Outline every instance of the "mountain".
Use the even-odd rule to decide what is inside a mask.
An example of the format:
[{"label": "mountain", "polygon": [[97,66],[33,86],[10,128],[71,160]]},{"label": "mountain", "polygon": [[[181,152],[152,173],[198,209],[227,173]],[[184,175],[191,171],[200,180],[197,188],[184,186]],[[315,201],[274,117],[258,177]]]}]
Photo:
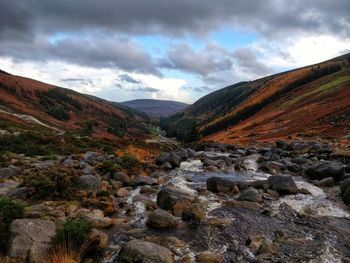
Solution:
[{"label": "mountain", "polygon": [[83,94],[67,89],[54,86],[31,79],[13,75],[0,71],[0,117],[1,129],[5,127],[9,130],[14,127],[49,133],[66,133],[73,132],[79,136],[88,136],[99,139],[110,140],[116,142],[120,142],[137,139],[141,140],[148,137],[148,132],[146,126],[148,119],[146,115],[129,108],[95,97]]},{"label": "mountain", "polygon": [[161,126],[166,130],[168,135],[180,138],[186,138],[196,126],[204,140],[209,140],[229,142],[245,142],[253,140],[264,141],[291,136],[305,137],[318,136],[326,138],[334,138],[345,135],[349,132],[350,118],[350,53],[328,61],[262,78],[254,81],[241,82],[216,91],[203,97],[185,110],[162,121]]},{"label": "mountain", "polygon": [[180,102],[165,100],[143,99],[136,99],[138,100],[133,100],[119,103],[121,104],[147,114],[154,117],[166,117],[174,114],[181,111],[186,108],[188,104]]}]

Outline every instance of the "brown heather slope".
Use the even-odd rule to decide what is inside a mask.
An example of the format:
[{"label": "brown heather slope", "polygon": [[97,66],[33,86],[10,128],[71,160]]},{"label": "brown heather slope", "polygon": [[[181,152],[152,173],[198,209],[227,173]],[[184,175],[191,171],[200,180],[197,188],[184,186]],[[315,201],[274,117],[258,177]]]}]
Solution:
[{"label": "brown heather slope", "polygon": [[[28,124],[28,121],[15,114],[22,114],[31,116],[48,126],[53,130],[60,131],[73,131],[82,132],[88,130],[89,134],[96,138],[115,140],[143,139],[148,137],[146,126],[147,117],[133,110],[111,102],[91,96],[78,93],[68,89],[61,88],[34,80],[18,76],[8,74],[0,70],[0,120],[8,121],[17,123]],[[45,127],[29,120],[30,124],[37,126],[38,130]],[[90,125],[90,129],[86,128]]]},{"label": "brown heather slope", "polygon": [[[169,133],[178,131],[174,127],[181,127],[182,122],[196,122],[204,140],[222,141],[231,143],[255,141],[267,141],[296,135],[300,137],[338,138],[350,133],[350,54],[348,54],[325,62],[278,74],[249,82],[243,82],[212,93],[204,97],[186,109],[183,113],[172,116],[165,121],[165,127]],[[182,132],[186,132],[186,127]]]}]

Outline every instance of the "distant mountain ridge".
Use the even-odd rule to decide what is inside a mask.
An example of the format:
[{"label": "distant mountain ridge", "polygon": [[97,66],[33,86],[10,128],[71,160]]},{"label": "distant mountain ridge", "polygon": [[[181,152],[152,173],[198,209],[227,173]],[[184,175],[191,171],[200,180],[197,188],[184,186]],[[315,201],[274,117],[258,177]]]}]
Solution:
[{"label": "distant mountain ridge", "polygon": [[145,99],[137,99],[135,100],[134,100],[122,102],[120,104],[134,109],[147,114],[154,117],[166,117],[181,111],[185,109],[185,108],[189,106],[189,104],[184,103],[180,102],[167,100]]},{"label": "distant mountain ridge", "polygon": [[171,137],[176,136],[180,138],[184,136],[196,125],[205,140],[211,140],[235,143],[256,140],[264,141],[291,136],[311,137],[316,136],[327,138],[334,138],[345,135],[349,132],[350,118],[350,53],[342,56],[317,64],[269,76],[253,81],[238,83],[216,91],[201,98],[182,112],[169,117],[162,121],[161,125]]}]

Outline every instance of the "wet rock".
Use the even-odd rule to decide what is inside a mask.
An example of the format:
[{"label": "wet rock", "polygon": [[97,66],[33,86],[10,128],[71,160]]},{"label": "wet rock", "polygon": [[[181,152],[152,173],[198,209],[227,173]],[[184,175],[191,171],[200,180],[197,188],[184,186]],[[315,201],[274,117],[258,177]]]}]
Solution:
[{"label": "wet rock", "polygon": [[302,165],[308,162],[308,161],[305,157],[301,156],[300,156],[293,158],[291,161],[294,163],[299,164],[297,165]]},{"label": "wet rock", "polygon": [[218,166],[218,162],[207,158],[202,161],[203,165],[203,167],[209,167],[213,166],[211,167],[216,167]]},{"label": "wet rock", "polygon": [[116,196],[120,198],[127,198],[125,197],[129,196],[130,192],[127,190],[129,189],[127,189],[123,187],[123,188],[118,189],[116,193]]},{"label": "wet rock", "polygon": [[319,162],[318,162],[306,169],[305,174],[312,180],[320,180],[329,177],[333,177],[334,181],[339,181],[342,177],[344,174],[344,169],[343,164],[338,162],[321,161]]},{"label": "wet rock", "polygon": [[102,182],[101,178],[98,177],[93,175],[82,175],[79,179],[81,185],[84,190],[96,191],[100,189],[101,183]]},{"label": "wet rock", "polygon": [[292,177],[291,176],[283,175],[273,175],[275,176],[270,176],[268,179],[268,184],[269,182],[270,186],[271,189],[276,191],[281,195],[296,194],[298,191],[298,189]]},{"label": "wet rock", "polygon": [[206,252],[202,252],[196,255],[196,263],[220,263],[224,262],[224,259],[222,255],[221,254],[208,251]]},{"label": "wet rock", "polygon": [[56,229],[55,225],[52,221],[48,220],[34,219],[18,219],[13,221],[11,225],[10,230],[9,257],[15,258],[32,263],[41,263],[48,259],[48,250],[50,246],[51,239],[55,233]]},{"label": "wet rock", "polygon": [[172,166],[173,167],[179,167],[181,163],[181,159],[182,160],[180,156],[179,156],[174,152],[170,152],[169,157],[168,155],[168,160],[167,160]]},{"label": "wet rock", "polygon": [[319,181],[316,181],[316,185],[318,186],[325,187],[330,187],[334,186],[334,179],[332,177],[328,177],[326,178],[325,178]]},{"label": "wet rock", "polygon": [[297,164],[288,160],[284,159],[283,161],[282,159],[282,163],[288,171],[290,171],[294,173],[299,173],[301,169],[300,165]]},{"label": "wet rock", "polygon": [[195,198],[192,194],[182,189],[170,186],[167,186],[158,193],[157,198],[157,205],[161,208],[163,209],[172,211],[175,216],[181,216],[183,210],[187,208],[191,208],[193,202],[194,202]]},{"label": "wet rock", "polygon": [[176,227],[178,223],[178,219],[171,214],[161,209],[156,209],[156,210],[149,214],[148,219],[146,223],[149,227],[155,228],[159,228],[163,229],[168,228],[174,228]]},{"label": "wet rock", "polygon": [[89,235],[88,241],[89,247],[92,247],[96,249],[105,249],[107,248],[109,244],[109,240],[108,235],[101,231],[97,229],[92,229]]},{"label": "wet rock", "polygon": [[161,165],[160,168],[166,170],[171,170],[173,168],[171,164],[167,161]]},{"label": "wet rock", "polygon": [[218,156],[213,156],[211,159],[215,161],[216,161],[220,160],[225,162],[227,166],[231,166],[233,162],[232,158],[229,157],[224,155],[220,155]]},{"label": "wet rock", "polygon": [[112,225],[113,224],[112,220],[108,217],[105,217],[103,212],[101,210],[95,209],[93,211],[89,212],[83,216],[87,221],[91,222],[94,227],[99,228],[106,228]]},{"label": "wet rock", "polygon": [[11,178],[14,174],[14,171],[12,169],[8,168],[1,168],[0,171],[0,180],[7,179]]},{"label": "wet rock", "polygon": [[344,180],[341,185],[340,189],[341,191],[341,195],[343,200],[345,204],[350,205],[350,178],[345,180]]},{"label": "wet rock", "polygon": [[179,149],[175,151],[176,155],[180,157],[182,161],[187,160],[185,159],[189,158],[189,155],[187,151],[188,150],[183,149]]},{"label": "wet rock", "polygon": [[283,149],[287,148],[288,144],[286,141],[279,140],[275,142],[277,148]]},{"label": "wet rock", "polygon": [[146,176],[137,175],[136,177],[135,175],[134,181],[131,183],[135,186],[142,186],[147,185],[151,186],[159,184],[157,179]]},{"label": "wet rock", "polygon": [[206,182],[207,190],[208,190],[215,193],[221,192],[219,193],[232,193],[234,189],[238,187],[238,189],[245,189],[247,185],[248,184],[243,181],[235,181],[218,177],[209,177]]},{"label": "wet rock", "polygon": [[140,194],[155,194],[159,191],[154,187],[153,187],[146,185],[148,186],[142,186],[140,190]]},{"label": "wet rock", "polygon": [[124,173],[122,172],[117,172],[113,174],[112,178],[115,180],[122,182],[124,186],[127,186],[130,182],[130,177]]},{"label": "wet rock", "polygon": [[155,159],[155,164],[159,166],[160,166],[166,162],[167,162],[169,157],[169,153],[162,153],[157,157]]},{"label": "wet rock", "polygon": [[261,196],[259,195],[259,191],[251,187],[248,188],[242,191],[238,199],[238,200],[242,201],[246,201],[259,202],[261,201]]},{"label": "wet rock", "polygon": [[120,259],[125,262],[132,263],[137,263],[141,262],[148,263],[174,263],[174,258],[172,252],[168,249],[164,247],[150,242],[138,240],[132,240],[123,245],[120,254]]},{"label": "wet rock", "polygon": [[278,250],[278,245],[274,242],[270,242],[266,240],[264,240],[259,248],[258,253],[259,255],[264,254],[277,254]]},{"label": "wet rock", "polygon": [[266,163],[263,168],[267,171],[273,174],[279,174],[286,169],[285,165],[279,162],[273,161],[269,161],[271,162],[266,162]]},{"label": "wet rock", "polygon": [[181,214],[183,221],[190,221],[201,222],[205,220],[206,218],[206,213],[204,208],[201,204],[197,203],[193,203],[190,207],[183,208],[182,215]]}]

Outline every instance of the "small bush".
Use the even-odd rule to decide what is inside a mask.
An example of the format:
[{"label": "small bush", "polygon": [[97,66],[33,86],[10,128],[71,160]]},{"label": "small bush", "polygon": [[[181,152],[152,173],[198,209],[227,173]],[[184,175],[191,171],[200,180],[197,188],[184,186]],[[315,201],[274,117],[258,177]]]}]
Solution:
[{"label": "small bush", "polygon": [[102,174],[105,175],[103,174],[113,173],[121,170],[121,166],[115,162],[111,160],[106,160],[102,162],[101,162],[96,165],[96,169]]},{"label": "small bush", "polygon": [[96,197],[107,197],[111,195],[111,192],[107,190],[101,190],[96,193]]},{"label": "small bush", "polygon": [[62,227],[58,229],[55,235],[52,240],[54,247],[57,247],[69,245],[73,250],[77,251],[82,248],[82,247],[87,241],[92,228],[91,223],[81,218],[72,218],[65,221]]},{"label": "small bush", "polygon": [[70,200],[76,195],[80,185],[79,180],[81,173],[79,170],[58,167],[54,167],[46,170],[35,170],[25,175],[24,179],[21,185],[27,187],[30,196],[35,199],[66,199]]},{"label": "small bush", "polygon": [[1,248],[5,248],[8,238],[9,232],[9,228],[13,220],[21,218],[23,218],[24,214],[24,204],[20,202],[11,199],[7,197],[4,197],[0,196],[0,251],[2,249]]},{"label": "small bush", "polygon": [[132,169],[139,166],[140,164],[136,158],[132,155],[131,154],[127,154],[122,157],[121,158],[121,166],[125,169]]}]

